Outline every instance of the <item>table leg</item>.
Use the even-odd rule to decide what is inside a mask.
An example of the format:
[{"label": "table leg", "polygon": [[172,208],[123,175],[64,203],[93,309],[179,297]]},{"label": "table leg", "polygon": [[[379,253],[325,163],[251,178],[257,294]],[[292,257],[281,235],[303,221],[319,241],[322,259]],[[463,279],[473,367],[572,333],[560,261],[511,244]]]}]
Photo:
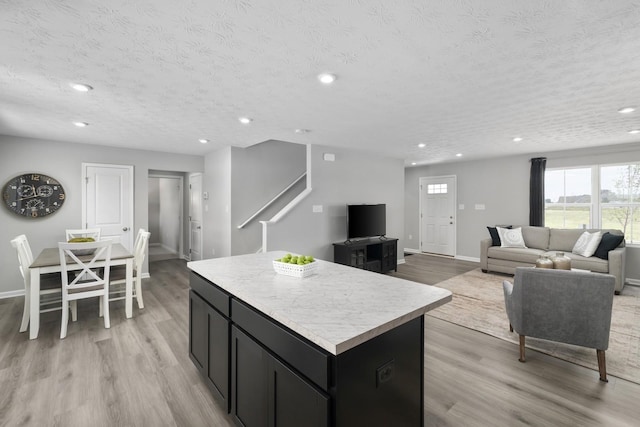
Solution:
[{"label": "table leg", "polygon": [[40,268],[32,268],[30,272],[30,308],[29,331],[29,338],[33,339],[37,338],[39,332],[40,302]]},{"label": "table leg", "polygon": [[133,288],[133,258],[128,258],[126,262],[125,293],[125,310],[126,318],[132,318]]}]

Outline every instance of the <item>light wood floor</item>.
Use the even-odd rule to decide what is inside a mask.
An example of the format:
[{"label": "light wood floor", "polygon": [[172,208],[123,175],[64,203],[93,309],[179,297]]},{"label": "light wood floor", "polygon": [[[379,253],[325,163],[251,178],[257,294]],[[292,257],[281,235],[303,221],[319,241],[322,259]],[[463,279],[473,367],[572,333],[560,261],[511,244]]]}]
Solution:
[{"label": "light wood floor", "polygon": [[[231,426],[232,422],[215,403],[188,357],[188,275],[184,261],[170,260],[150,263],[152,279],[143,280],[145,310],[138,310],[134,303],[134,318],[125,320],[123,301],[112,303],[111,311],[112,329],[105,330],[95,302],[81,300],[78,322],[70,324],[67,338],[59,340],[60,312],[42,314],[40,337],[30,342],[27,334],[18,334],[23,298],[0,300],[0,426]],[[602,426],[635,425],[640,417],[640,386],[611,376],[608,384],[599,382],[596,372],[529,350],[527,364],[518,363],[517,345],[427,316],[425,348],[425,418],[427,426],[511,426],[524,425],[547,426]],[[406,258],[407,262],[399,267],[398,276],[420,278],[426,283],[437,282],[477,267],[477,264],[415,254]]]}]

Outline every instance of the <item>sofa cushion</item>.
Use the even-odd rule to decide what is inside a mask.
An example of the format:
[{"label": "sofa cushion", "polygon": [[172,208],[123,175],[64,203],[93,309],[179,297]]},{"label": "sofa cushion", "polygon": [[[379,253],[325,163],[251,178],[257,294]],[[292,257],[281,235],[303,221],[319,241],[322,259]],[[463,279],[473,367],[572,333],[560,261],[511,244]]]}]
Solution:
[{"label": "sofa cushion", "polygon": [[534,265],[539,256],[545,252],[544,250],[529,248],[513,248],[489,247],[487,254],[488,258],[499,259],[516,262],[526,263]]},{"label": "sofa cushion", "polygon": [[548,249],[552,251],[557,251],[572,252],[574,246],[578,239],[584,231],[583,229],[555,229],[551,228],[550,231],[550,237]]},{"label": "sofa cushion", "polygon": [[501,247],[506,248],[526,248],[522,234],[522,231],[520,227],[512,229],[497,227],[497,230],[500,237],[501,243]]},{"label": "sofa cushion", "polygon": [[[609,262],[596,257],[586,257],[573,253],[566,252],[563,254],[571,259],[571,268],[578,269],[586,270],[594,272],[603,273],[609,273]],[[556,251],[550,251],[545,254],[551,258],[556,257]]]},{"label": "sofa cushion", "polygon": [[585,231],[578,239],[575,244],[572,250],[572,253],[584,256],[585,257],[591,257],[595,252],[602,238],[602,233],[599,231],[592,233]]},{"label": "sofa cushion", "polygon": [[610,251],[616,248],[621,244],[624,239],[624,235],[618,235],[607,232],[602,235],[602,238],[594,254],[594,256],[604,260],[608,260]]},{"label": "sofa cushion", "polygon": [[528,226],[522,226],[522,233],[524,240],[525,245],[529,248],[545,249],[545,250],[549,248],[549,243],[550,229],[546,227]]}]

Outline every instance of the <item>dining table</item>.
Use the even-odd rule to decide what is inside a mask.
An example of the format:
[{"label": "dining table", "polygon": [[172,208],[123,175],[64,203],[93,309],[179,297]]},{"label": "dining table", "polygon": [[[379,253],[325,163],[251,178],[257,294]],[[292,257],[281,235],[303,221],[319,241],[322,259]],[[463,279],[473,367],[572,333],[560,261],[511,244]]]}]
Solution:
[{"label": "dining table", "polygon": [[[29,338],[33,339],[37,338],[39,331],[40,307],[40,278],[41,274],[54,273],[60,273],[62,269],[58,247],[43,249],[30,266],[30,305]],[[126,265],[125,280],[125,312],[126,318],[132,318],[133,286],[133,254],[120,243],[114,243],[112,246],[110,266]],[[80,270],[83,268],[68,257],[67,270]],[[97,268],[104,267],[105,264],[104,259],[99,259],[93,264]],[[78,256],[81,261],[90,260],[93,255]]]}]

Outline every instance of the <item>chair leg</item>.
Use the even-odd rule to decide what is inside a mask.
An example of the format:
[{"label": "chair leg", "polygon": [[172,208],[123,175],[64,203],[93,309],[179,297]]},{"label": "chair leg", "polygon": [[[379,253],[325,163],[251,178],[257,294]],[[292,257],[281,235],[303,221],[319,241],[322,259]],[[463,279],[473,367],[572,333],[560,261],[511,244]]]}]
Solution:
[{"label": "chair leg", "polygon": [[71,314],[72,322],[76,322],[77,320],[77,300],[73,300],[72,302],[71,300]]},{"label": "chair leg", "polygon": [[[105,297],[101,296],[99,298],[99,317],[103,317],[104,312],[103,303],[104,298]],[[108,297],[107,298],[108,300]]]},{"label": "chair leg", "polygon": [[512,324],[510,322],[509,327],[510,332],[513,332],[514,331],[513,328]]},{"label": "chair leg", "polygon": [[69,313],[69,303],[67,300],[63,300],[62,307],[62,311],[61,330],[60,339],[64,339],[66,337],[67,333],[67,329]]},{"label": "chair leg", "polygon": [[141,276],[137,275],[135,280],[136,292],[136,297],[139,309],[143,309],[144,305],[142,296],[141,281]]},{"label": "chair leg", "polygon": [[102,301],[101,307],[103,312],[105,328],[109,329],[110,327],[109,303],[109,300],[108,289],[105,295],[105,296],[101,297]]},{"label": "chair leg", "polygon": [[605,350],[596,350],[598,363],[600,378],[600,380],[604,382],[608,382],[606,371],[606,369]]},{"label": "chair leg", "polygon": [[524,363],[526,361],[525,356],[525,336],[523,335],[519,335],[519,346],[520,356],[519,361]]},{"label": "chair leg", "polygon": [[25,293],[25,297],[23,313],[20,329],[21,333],[26,331],[28,327],[30,316],[30,293],[29,289],[26,289]]}]

